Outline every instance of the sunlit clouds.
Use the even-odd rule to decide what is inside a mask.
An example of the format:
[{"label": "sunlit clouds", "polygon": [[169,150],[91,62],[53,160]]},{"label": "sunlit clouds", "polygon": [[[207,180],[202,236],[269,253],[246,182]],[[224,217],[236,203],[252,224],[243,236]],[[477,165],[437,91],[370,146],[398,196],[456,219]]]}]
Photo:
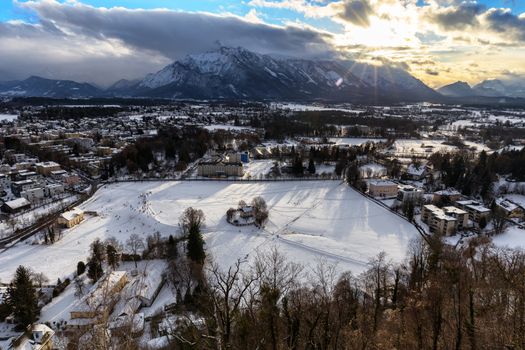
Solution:
[{"label": "sunlit clouds", "polygon": [[525,75],[525,13],[517,13],[511,8],[501,7],[503,3],[499,0],[408,0],[265,0],[225,1],[218,11],[191,11],[174,8],[150,9],[111,7],[112,0],[103,8],[87,4],[87,0],[42,0],[14,1],[17,11],[28,13],[35,20],[16,19],[0,22],[0,68],[1,80],[19,78],[29,74],[89,81],[98,76],[97,83],[106,84],[119,77],[137,78],[187,54],[214,49],[217,45],[242,46],[256,52],[313,58],[340,57],[377,64],[389,64],[404,68],[433,87],[459,80],[475,83],[488,78],[516,79]]}]

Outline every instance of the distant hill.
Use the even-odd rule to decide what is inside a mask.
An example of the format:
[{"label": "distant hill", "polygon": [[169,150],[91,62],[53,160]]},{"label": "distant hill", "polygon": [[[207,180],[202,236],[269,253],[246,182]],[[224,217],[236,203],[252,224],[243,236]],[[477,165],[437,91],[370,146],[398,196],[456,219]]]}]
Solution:
[{"label": "distant hill", "polygon": [[448,85],[446,85],[436,90],[443,95],[447,96],[458,97],[475,96],[476,92],[472,89],[468,83],[460,81],[456,82]]},{"label": "distant hill", "polygon": [[100,89],[88,83],[79,83],[68,80],[55,80],[42,78],[40,77],[32,76],[27,79],[22,81],[13,81],[0,83],[0,96],[23,97],[40,97],[63,98],[81,98],[101,96],[104,92]]}]

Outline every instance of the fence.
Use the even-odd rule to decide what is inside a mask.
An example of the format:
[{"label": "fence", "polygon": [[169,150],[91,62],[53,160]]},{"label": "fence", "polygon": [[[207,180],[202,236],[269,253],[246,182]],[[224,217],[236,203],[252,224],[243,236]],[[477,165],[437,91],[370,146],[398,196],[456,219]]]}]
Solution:
[{"label": "fence", "polygon": [[332,176],[334,177],[289,177],[267,178],[217,178],[190,177],[172,178],[154,178],[132,179],[116,179],[106,180],[104,184],[132,182],[160,182],[183,181],[199,181],[208,182],[212,181],[219,182],[271,182],[302,181],[341,181],[341,177]]}]

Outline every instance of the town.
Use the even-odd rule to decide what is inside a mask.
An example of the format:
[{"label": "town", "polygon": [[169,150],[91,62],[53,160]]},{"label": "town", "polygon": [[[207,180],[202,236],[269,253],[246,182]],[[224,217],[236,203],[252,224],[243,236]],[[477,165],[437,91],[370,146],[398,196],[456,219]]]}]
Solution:
[{"label": "town", "polygon": [[[97,348],[92,344],[127,344],[138,349],[162,349],[185,342],[191,329],[202,329],[206,320],[199,314],[197,301],[206,272],[220,283],[221,271],[235,265],[239,274],[249,264],[268,264],[280,254],[314,272],[316,264],[330,264],[338,276],[349,270],[355,275],[365,274],[386,256],[392,263],[402,263],[414,242],[437,240],[458,251],[481,239],[502,248],[525,249],[525,114],[524,110],[451,106],[427,103],[387,106],[336,105],[250,102],[222,103],[172,102],[159,101],[144,105],[117,100],[98,105],[85,101],[46,104],[15,100],[0,102],[0,283],[0,349],[30,349]],[[25,288],[35,289],[28,298]],[[307,272],[297,279],[307,280]]]}]

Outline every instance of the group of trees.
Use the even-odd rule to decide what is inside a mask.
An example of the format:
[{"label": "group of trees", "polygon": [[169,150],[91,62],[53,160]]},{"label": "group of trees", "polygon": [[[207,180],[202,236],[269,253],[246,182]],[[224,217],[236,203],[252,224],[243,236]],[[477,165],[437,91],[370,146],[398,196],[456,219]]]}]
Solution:
[{"label": "group of trees", "polygon": [[498,175],[505,175],[519,181],[525,180],[525,149],[520,151],[513,151],[500,153],[496,152],[489,155],[483,150],[478,157],[474,157],[471,153],[466,152],[450,153],[434,153],[429,159],[435,170],[441,171],[441,179],[444,185],[448,187],[454,187],[461,191],[464,195],[474,196],[479,195],[487,201],[490,201],[493,191],[492,186]]},{"label": "group of trees", "polygon": [[210,147],[213,141],[211,136],[207,130],[193,127],[185,127],[183,128],[162,128],[158,130],[158,135],[152,138],[143,138],[134,143],[127,146],[119,153],[112,158],[108,175],[111,176],[117,171],[121,169],[126,168],[129,173],[133,174],[140,170],[147,173],[149,167],[154,161],[154,152],[163,152],[167,160],[178,160],[177,168],[184,170],[188,163],[203,156]]},{"label": "group of trees", "polygon": [[479,239],[472,240],[468,247],[458,250],[445,245],[437,238],[431,237],[428,244],[422,241],[413,242],[405,263],[399,265],[391,264],[382,253],[369,262],[368,269],[358,277],[348,273],[338,274],[333,266],[322,263],[308,272],[301,266],[287,260],[277,250],[264,254],[251,264],[239,261],[234,266],[224,269],[212,264],[205,267],[206,277],[193,297],[197,306],[198,322],[193,323],[189,317],[173,331],[173,343],[170,348],[181,349],[405,349],[519,349],[525,345],[525,289],[525,252],[499,249]]}]

